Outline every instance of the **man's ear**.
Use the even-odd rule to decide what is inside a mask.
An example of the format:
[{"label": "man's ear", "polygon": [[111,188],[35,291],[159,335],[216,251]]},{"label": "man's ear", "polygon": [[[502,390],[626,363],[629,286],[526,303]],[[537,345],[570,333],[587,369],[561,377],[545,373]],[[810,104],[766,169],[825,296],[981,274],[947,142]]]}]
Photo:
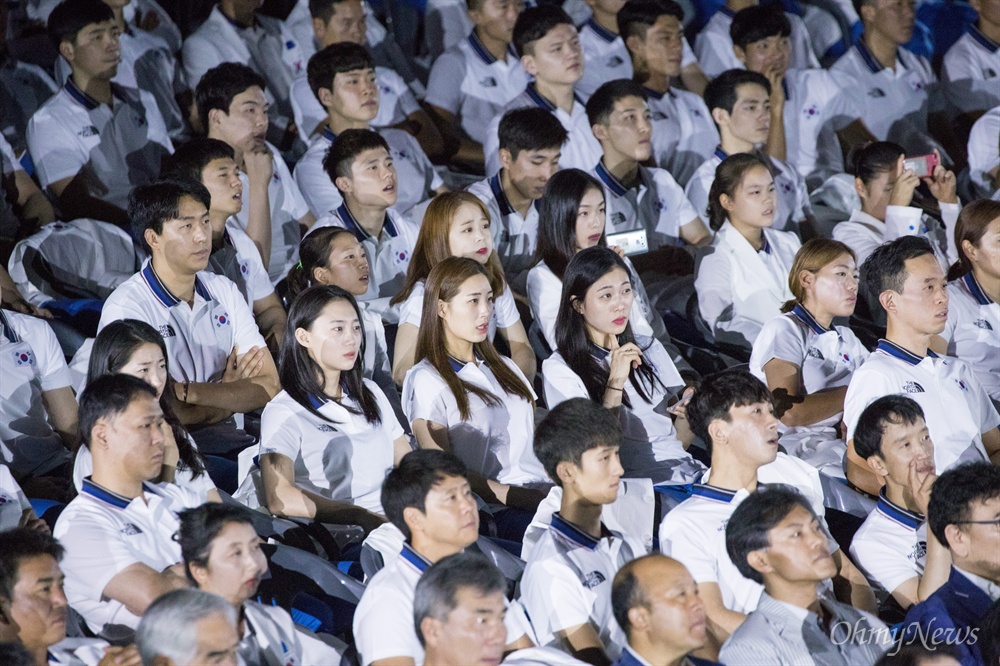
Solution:
[{"label": "man's ear", "polygon": [[567,483],[571,483],[575,477],[576,473],[576,466],[568,461],[562,461],[557,464],[556,470],[557,478],[564,487]]},{"label": "man's ear", "polygon": [[312,28],[317,41],[321,43],[325,35],[327,24],[321,18],[313,17],[312,20]]},{"label": "man's ear", "polygon": [[93,426],[90,435],[89,445],[92,455],[95,449],[106,449],[108,444],[109,434],[109,424],[105,418],[99,418]]},{"label": "man's ear", "polygon": [[859,17],[861,20],[863,25],[873,22],[875,17],[876,9],[872,4],[868,3],[862,5],[859,9]]},{"label": "man's ear", "polygon": [[722,108],[716,107],[711,110],[711,114],[713,119],[719,126],[728,125],[730,114],[726,110]]},{"label": "man's ear", "polygon": [[733,52],[736,58],[745,66],[747,61],[747,57],[744,48],[734,44],[732,48],[733,48]]},{"label": "man's ear", "polygon": [[421,621],[420,628],[425,642],[428,646],[435,645],[439,642],[439,638],[441,626],[440,622],[434,618],[430,617],[424,617]]},{"label": "man's ear", "polygon": [[58,50],[60,55],[70,64],[73,62],[75,55],[75,48],[70,40],[63,40],[60,44]]},{"label": "man's ear", "polygon": [[220,125],[222,120],[223,115],[229,115],[220,109],[210,109],[207,115],[208,125],[205,129],[206,133],[213,127]]},{"label": "man's ear", "polygon": [[720,444],[728,441],[728,428],[726,423],[721,419],[713,419],[708,425],[708,433],[711,439],[713,449]]},{"label": "man's ear", "polygon": [[406,507],[403,512],[403,518],[404,522],[410,530],[411,536],[418,528],[422,527],[424,515],[415,507]]},{"label": "man's ear", "polygon": [[956,555],[963,558],[968,555],[968,544],[964,533],[958,525],[950,524],[945,527],[945,533],[946,543],[944,545]]},{"label": "man's ear", "polygon": [[871,470],[878,476],[883,477],[888,476],[888,471],[883,460],[877,455],[872,455],[865,460]]},{"label": "man's ear", "polygon": [[638,35],[632,34],[625,41],[625,45],[631,54],[636,55],[644,48],[644,40]]},{"label": "man's ear", "polygon": [[897,308],[896,299],[898,296],[897,292],[890,289],[887,289],[879,294],[878,300],[882,307],[887,313],[896,312]]},{"label": "man's ear", "polygon": [[500,148],[498,151],[498,158],[501,165],[503,169],[509,169],[513,163],[514,159],[509,149],[505,148]]},{"label": "man's ear", "polygon": [[352,179],[344,176],[337,176],[334,181],[335,187],[342,192],[345,193],[353,192],[353,183]]},{"label": "man's ear", "polygon": [[331,88],[321,87],[318,92],[318,98],[320,103],[325,109],[329,109],[333,104],[333,93]]},{"label": "man's ear", "polygon": [[521,56],[521,62],[522,66],[526,73],[533,76],[537,76],[537,68],[534,57],[528,54],[526,54]]},{"label": "man's ear", "polygon": [[775,570],[771,565],[765,549],[760,550],[754,550],[747,554],[747,562],[750,567],[762,574],[771,573]]},{"label": "man's ear", "polygon": [[649,612],[644,606],[634,606],[628,610],[627,615],[629,622],[634,629],[641,631],[646,631],[649,627]]},{"label": "man's ear", "polygon": [[604,141],[608,139],[608,134],[607,127],[602,124],[598,123],[591,126],[592,132],[596,139],[600,142]]}]

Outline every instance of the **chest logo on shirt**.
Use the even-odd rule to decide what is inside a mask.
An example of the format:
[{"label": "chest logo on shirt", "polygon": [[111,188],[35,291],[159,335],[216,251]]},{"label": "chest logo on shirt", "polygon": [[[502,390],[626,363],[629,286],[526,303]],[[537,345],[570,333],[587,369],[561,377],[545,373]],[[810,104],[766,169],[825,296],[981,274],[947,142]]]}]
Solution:
[{"label": "chest logo on shirt", "polygon": [[611,215],[612,221],[613,226],[617,226],[625,223],[626,219],[625,214],[619,211],[614,213]]},{"label": "chest logo on shirt", "polygon": [[668,119],[668,115],[660,111],[651,111],[651,119],[655,121]]},{"label": "chest logo on shirt", "polygon": [[394,158],[397,158],[405,160],[410,158],[406,152],[399,150],[394,150],[393,153]]},{"label": "chest logo on shirt", "polygon": [[95,126],[91,125],[89,126],[84,126],[78,133],[79,136],[84,137],[99,136],[99,129]]},{"label": "chest logo on shirt", "polygon": [[978,319],[973,322],[976,327],[985,330],[993,331],[993,327],[991,326],[990,322],[985,319]]},{"label": "chest logo on shirt", "polygon": [[12,356],[14,361],[17,366],[34,365],[35,361],[32,350],[22,350],[20,351],[13,351]]},{"label": "chest logo on shirt", "polygon": [[478,82],[483,87],[491,88],[493,87],[497,87],[497,83],[496,79],[492,76],[486,76]]},{"label": "chest logo on shirt", "polygon": [[907,381],[902,387],[903,392],[908,393],[922,393],[926,391],[924,389],[919,383],[911,381]]},{"label": "chest logo on shirt", "polygon": [[956,379],[956,383],[959,388],[964,392],[968,392],[969,390],[968,385],[964,380],[960,379]]},{"label": "chest logo on shirt", "polygon": [[886,96],[885,92],[880,88],[875,88],[869,89],[868,94],[870,97],[877,98],[881,98]]},{"label": "chest logo on shirt", "polygon": [[122,534],[128,536],[132,536],[142,534],[143,532],[139,527],[131,523],[127,523],[118,531]]},{"label": "chest logo on shirt", "polygon": [[997,73],[994,69],[987,67],[982,70],[983,76],[988,79],[997,77]]},{"label": "chest logo on shirt", "polygon": [[912,561],[917,562],[925,558],[927,550],[927,546],[925,541],[918,541],[908,555],[908,559]]},{"label": "chest logo on shirt", "polygon": [[159,332],[162,338],[174,337],[176,336],[176,332],[170,324],[164,324],[159,326]]},{"label": "chest logo on shirt", "polygon": [[792,183],[788,182],[783,182],[782,181],[781,186],[785,193],[791,193],[793,189]]},{"label": "chest logo on shirt", "polygon": [[624,61],[620,56],[614,55],[608,59],[606,63],[606,67],[611,68],[616,68],[622,65]]},{"label": "chest logo on shirt", "polygon": [[230,325],[230,319],[227,312],[221,312],[221,313],[213,314],[213,320],[217,328]]},{"label": "chest logo on shirt", "polygon": [[916,92],[922,91],[926,85],[921,81],[915,80],[911,80],[910,83],[912,89]]},{"label": "chest logo on shirt", "polygon": [[817,105],[813,104],[804,109],[803,113],[807,119],[813,119],[819,117],[819,109]]},{"label": "chest logo on shirt", "polygon": [[814,358],[820,360],[824,360],[824,356],[820,350],[814,347],[809,347],[806,353],[807,357]]},{"label": "chest logo on shirt", "polygon": [[852,361],[851,360],[850,356],[846,353],[841,353],[840,357],[843,362],[848,364]]},{"label": "chest logo on shirt", "polygon": [[240,271],[242,275],[247,276],[249,271],[249,267],[248,262],[244,262],[240,263]]},{"label": "chest logo on shirt", "polygon": [[585,575],[582,579],[582,584],[589,589],[593,589],[606,581],[606,577],[600,572],[595,570]]},{"label": "chest logo on shirt", "polygon": [[323,432],[337,432],[336,428],[330,425],[324,424],[318,424],[316,427],[318,431]]},{"label": "chest logo on shirt", "polygon": [[403,250],[394,253],[394,259],[397,264],[401,264],[408,263],[409,259],[409,255],[407,251]]}]

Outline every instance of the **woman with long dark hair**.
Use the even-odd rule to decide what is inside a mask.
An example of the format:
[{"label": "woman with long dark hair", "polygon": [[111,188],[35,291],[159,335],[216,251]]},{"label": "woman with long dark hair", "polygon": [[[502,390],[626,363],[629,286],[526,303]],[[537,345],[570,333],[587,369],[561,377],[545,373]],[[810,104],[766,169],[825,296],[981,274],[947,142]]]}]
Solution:
[{"label": "woman with long dark hair", "polygon": [[566,269],[557,319],[557,352],[543,362],[546,401],[550,407],[571,398],[588,398],[619,413],[624,433],[620,454],[626,477],[648,477],[657,482],[668,480],[690,481],[702,473],[705,468],[689,455],[679,437],[667,404],[671,398],[684,390],[684,382],[663,346],[655,338],[634,335],[630,322],[634,299],[634,279],[628,267],[616,253],[607,248],[593,247],[581,251],[572,258]]},{"label": "woman with long dark hair", "polygon": [[317,286],[300,293],[290,311],[279,363],[279,375],[283,389],[264,409],[261,426],[260,465],[268,509],[274,514],[315,519],[327,523],[361,525],[367,532],[385,522],[379,496],[385,475],[410,448],[409,441],[395,417],[389,400],[374,382],[363,377],[364,331],[361,312],[353,296],[337,286]]}]

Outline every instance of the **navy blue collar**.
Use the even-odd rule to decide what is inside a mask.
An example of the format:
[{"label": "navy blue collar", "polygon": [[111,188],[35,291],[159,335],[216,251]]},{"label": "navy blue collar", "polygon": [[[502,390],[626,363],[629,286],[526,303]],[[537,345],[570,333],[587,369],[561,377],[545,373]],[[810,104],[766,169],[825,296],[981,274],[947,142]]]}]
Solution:
[{"label": "navy blue collar", "polygon": [[[355,219],[348,208],[345,200],[337,210],[337,213],[343,223],[345,228],[353,234],[359,242],[363,242],[371,237],[378,243],[378,237],[373,237],[368,234]],[[391,237],[397,237],[398,231],[387,211],[386,211],[383,224],[383,231],[387,232]]]},{"label": "navy blue collar", "polygon": [[925,518],[923,515],[913,512],[899,506],[887,499],[885,492],[885,486],[879,491],[879,498],[876,509],[886,517],[895,522],[911,530],[915,530],[924,522]]},{"label": "navy blue collar", "polygon": [[645,94],[647,99],[654,99],[658,100],[663,98],[664,96],[668,95],[672,98],[676,96],[672,88],[668,88],[666,92],[662,93],[647,87],[643,85],[643,90]]},{"label": "navy blue collar", "polygon": [[88,111],[92,111],[100,106],[99,102],[81,89],[77,87],[71,74],[67,79],[64,88],[71,98],[82,106]]},{"label": "navy blue collar", "polygon": [[511,205],[503,189],[500,173],[499,172],[487,180],[499,207],[501,214],[505,216],[516,212]]},{"label": "navy blue collar", "polygon": [[321,136],[332,143],[335,140],[336,136],[332,131],[327,124],[324,124],[322,131]]},{"label": "navy blue collar", "polygon": [[630,646],[626,645],[622,651],[620,659],[616,662],[616,666],[646,666],[634,653]]},{"label": "navy blue collar", "polygon": [[978,27],[974,24],[971,24],[968,31],[973,40],[983,48],[992,54],[997,52],[1000,48],[1000,44],[992,40],[980,31]]},{"label": "navy blue collar", "polygon": [[766,234],[763,230],[761,235],[762,241],[762,246],[759,252],[763,252],[766,254],[771,254],[771,247]]},{"label": "navy blue collar", "polygon": [[612,193],[619,197],[627,193],[628,189],[612,174],[607,170],[603,164],[603,159],[595,167],[596,176],[610,189]]},{"label": "navy blue collar", "polygon": [[727,159],[728,155],[722,148],[719,144],[714,151],[714,155],[718,158],[723,161]]},{"label": "navy blue collar", "polygon": [[725,489],[703,483],[697,483],[692,485],[691,495],[702,497],[715,502],[729,504],[735,496],[737,491]]},{"label": "navy blue collar", "polygon": [[990,305],[994,303],[991,297],[984,291],[971,271],[970,271],[961,278],[979,305]]},{"label": "navy blue collar", "polygon": [[[877,73],[881,71],[885,68],[871,52],[865,43],[862,36],[858,38],[855,47],[866,65],[872,73]],[[905,67],[902,60],[900,50],[897,49],[896,59],[897,65]]]},{"label": "navy blue collar", "polygon": [[[471,47],[478,57],[487,65],[491,65],[498,61],[480,40],[474,29],[470,34],[468,40]],[[516,58],[517,56],[511,44],[508,44],[507,53],[514,56]]]},{"label": "navy blue collar", "polygon": [[399,555],[415,568],[422,574],[430,567],[432,563],[414,550],[409,543],[404,542],[404,543]]},{"label": "navy blue collar", "polygon": [[327,403],[331,400],[325,396],[321,395],[313,394],[308,394],[307,397],[310,404],[314,409],[318,410],[323,407]]},{"label": "navy blue collar", "polygon": [[473,362],[468,363],[455,358],[449,355],[447,357],[450,366],[455,373],[459,372],[471,363],[477,367],[485,362],[482,359],[478,358]]},{"label": "navy blue collar", "polygon": [[593,342],[590,342],[589,347],[591,356],[600,361],[605,361],[610,353],[610,350],[603,347]]},{"label": "navy blue collar", "polygon": [[3,335],[9,342],[14,343],[20,342],[20,340],[16,333],[10,325],[5,313],[0,309],[0,335]]},{"label": "navy blue collar", "polygon": [[[81,492],[90,495],[95,498],[120,509],[126,509],[134,499],[127,498],[111,491],[93,482],[90,477],[85,477],[82,483]],[[143,492],[150,492],[156,494],[155,489],[147,483],[142,483]]]},{"label": "navy blue collar", "polygon": [[[558,511],[552,515],[551,528],[564,537],[578,545],[592,551],[598,547],[600,540],[581,530],[571,523],[562,518]],[[612,535],[602,522],[601,525],[602,537],[611,537]]]},{"label": "navy blue collar", "polygon": [[731,19],[735,16],[735,12],[726,6],[724,4],[718,11]]},{"label": "navy blue collar", "polygon": [[[149,260],[141,271],[142,278],[158,301],[165,307],[172,307],[177,305],[182,302],[179,298],[172,294],[162,282],[152,266],[152,260]],[[196,275],[195,280],[195,292],[208,302],[212,298],[210,293],[198,277]]]},{"label": "navy blue collar", "polygon": [[591,28],[601,39],[607,43],[611,43],[620,36],[604,28],[597,23],[595,19],[592,17],[584,24]]},{"label": "navy blue collar", "polygon": [[255,14],[253,21],[250,26],[243,26],[227,15],[219,9],[219,14],[232,26],[238,30],[243,30],[257,27],[259,24]]},{"label": "navy blue collar", "polygon": [[789,100],[791,97],[786,77],[783,77],[782,82],[782,87],[784,95],[786,100]]},{"label": "navy blue collar", "polygon": [[829,329],[822,326],[808,310],[800,303],[796,303],[790,313],[806,324],[815,334],[820,335],[829,332],[834,329]]},{"label": "navy blue collar", "polygon": [[[527,85],[525,92],[533,102],[540,108],[553,112],[557,110],[557,106],[543,96],[538,92],[534,80]],[[579,96],[574,92],[574,101],[582,105],[583,103]]]},{"label": "navy blue collar", "polygon": [[[886,339],[880,339],[876,347],[876,351],[880,351],[914,366],[918,365],[923,359],[923,358]],[[937,354],[928,348],[927,356],[931,358],[938,358]]]}]

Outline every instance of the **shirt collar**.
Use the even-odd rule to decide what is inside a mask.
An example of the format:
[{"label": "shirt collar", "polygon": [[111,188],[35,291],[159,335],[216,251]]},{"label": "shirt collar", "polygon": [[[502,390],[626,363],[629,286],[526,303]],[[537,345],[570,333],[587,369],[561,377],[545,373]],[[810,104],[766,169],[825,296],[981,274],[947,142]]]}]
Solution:
[{"label": "shirt collar", "polygon": [[447,358],[450,366],[456,374],[460,372],[469,365],[473,365],[473,367],[478,367],[485,362],[478,358],[473,362],[466,363],[449,355]]},{"label": "shirt collar", "polygon": [[499,172],[487,180],[500,209],[501,215],[509,215],[515,212],[504,192],[501,179],[500,172]]},{"label": "shirt collar", "polygon": [[332,131],[327,124],[324,124],[321,135],[322,137],[332,143],[335,140],[336,136]]},{"label": "shirt collar", "polygon": [[[81,492],[92,496],[97,499],[120,509],[124,509],[128,507],[133,500],[113,492],[93,482],[90,477],[85,477],[82,483]],[[156,494],[154,488],[147,483],[143,483],[142,488],[144,492],[152,492]]]},{"label": "shirt collar", "polygon": [[982,577],[955,566],[955,570],[957,571],[988,596],[991,600],[996,601],[1000,598],[1000,586]]},{"label": "shirt collar", "polygon": [[822,326],[808,310],[800,303],[796,303],[790,313],[806,324],[815,334],[820,335],[829,332],[834,329],[829,329]]},{"label": "shirt collar", "polygon": [[994,303],[991,297],[984,291],[971,271],[970,271],[961,278],[979,305],[990,305]]},{"label": "shirt collar", "polygon": [[608,43],[611,43],[620,36],[600,26],[592,17],[584,24],[589,27],[604,41]]},{"label": "shirt collar", "polygon": [[94,110],[100,106],[100,102],[95,99],[85,92],[77,87],[71,74],[67,79],[64,88],[71,98],[82,106],[88,111]]},{"label": "shirt collar", "polygon": [[618,197],[623,196],[628,190],[616,177],[607,170],[603,164],[603,159],[596,164],[595,172],[599,179]]},{"label": "shirt collar", "polygon": [[759,252],[763,252],[766,254],[771,254],[772,250],[771,251],[771,246],[768,240],[766,232],[762,232],[762,246]]},{"label": "shirt collar", "polygon": [[[378,242],[378,238],[374,238],[367,233],[356,220],[349,210],[345,200],[337,210],[338,215],[346,228],[361,242],[371,238]],[[387,232],[391,237],[397,237],[398,231],[387,211],[383,223],[383,231]]]},{"label": "shirt collar", "polygon": [[692,485],[691,494],[712,501],[719,503],[729,504],[736,495],[738,491],[730,490],[721,488],[704,483],[697,483]]},{"label": "shirt collar", "polygon": [[601,361],[605,361],[610,353],[610,350],[603,347],[595,343],[591,342],[590,345],[590,354],[596,359]]},{"label": "shirt collar", "polygon": [[431,565],[432,563],[424,557],[415,551],[409,543],[404,542],[399,556],[402,558],[420,573],[424,573]]},{"label": "shirt collar", "polygon": [[[544,97],[538,92],[534,80],[526,86],[525,92],[538,107],[554,113],[557,109],[556,105]],[[578,103],[583,104],[583,103],[579,96],[574,91],[574,100]]]},{"label": "shirt collar", "polygon": [[735,12],[726,6],[723,5],[718,11],[724,15],[731,19],[735,16]]},{"label": "shirt collar", "polygon": [[1000,44],[992,40],[980,31],[974,23],[969,26],[969,34],[973,40],[983,48],[993,54],[1000,50]]},{"label": "shirt collar", "polygon": [[257,18],[255,14],[253,21],[250,26],[244,26],[240,24],[236,21],[228,16],[220,8],[219,14],[233,27],[238,31],[256,28],[258,24]]},{"label": "shirt collar", "polygon": [[718,145],[715,150],[714,154],[718,159],[723,160],[727,159],[728,155],[722,148],[721,145]]},{"label": "shirt collar", "polygon": [[[172,294],[162,282],[152,266],[152,260],[148,260],[141,272],[142,277],[148,287],[159,302],[165,307],[169,308],[177,305],[182,302],[179,298]],[[199,278],[195,275],[195,291],[199,295],[206,301],[211,300],[211,295]]]},{"label": "shirt collar", "polygon": [[[923,358],[886,339],[880,339],[875,349],[907,363],[912,366],[918,365],[923,359]],[[938,358],[937,354],[928,348],[927,356],[931,358]]]},{"label": "shirt collar", "polygon": [[10,325],[5,313],[0,309],[0,335],[3,335],[10,343],[18,343],[20,340],[16,333]]},{"label": "shirt collar", "polygon": [[643,85],[643,90],[648,100],[649,99],[654,99],[658,100],[663,98],[664,96],[668,95],[673,98],[675,95],[672,88],[668,88],[666,92],[662,93],[647,87]]},{"label": "shirt collar", "polygon": [[330,402],[329,398],[321,395],[313,394],[308,394],[307,398],[310,404],[314,409],[318,410],[323,407],[326,403]]},{"label": "shirt collar", "polygon": [[911,530],[915,530],[924,522],[925,518],[923,515],[908,510],[887,499],[884,485],[879,493],[879,499],[876,508],[880,513],[890,520]]},{"label": "shirt collar", "polygon": [[[863,38],[859,38],[854,46],[865,64],[872,73],[878,73],[885,68],[877,59],[864,42]],[[896,59],[897,64],[904,67],[901,56],[901,52],[897,49]]]},{"label": "shirt collar", "polygon": [[[591,551],[596,550],[600,543],[600,539],[594,537],[562,518],[558,511],[552,515],[551,528],[561,535],[574,543]],[[613,536],[601,522],[602,538]]]},{"label": "shirt collar", "polygon": [[635,652],[630,646],[626,645],[623,649],[620,659],[615,663],[619,666],[652,666],[652,664]]},{"label": "shirt collar", "polygon": [[[468,40],[471,47],[476,54],[486,65],[491,65],[498,61],[488,50],[478,37],[474,29],[470,34]],[[508,45],[507,53],[513,53],[511,45]]]}]

